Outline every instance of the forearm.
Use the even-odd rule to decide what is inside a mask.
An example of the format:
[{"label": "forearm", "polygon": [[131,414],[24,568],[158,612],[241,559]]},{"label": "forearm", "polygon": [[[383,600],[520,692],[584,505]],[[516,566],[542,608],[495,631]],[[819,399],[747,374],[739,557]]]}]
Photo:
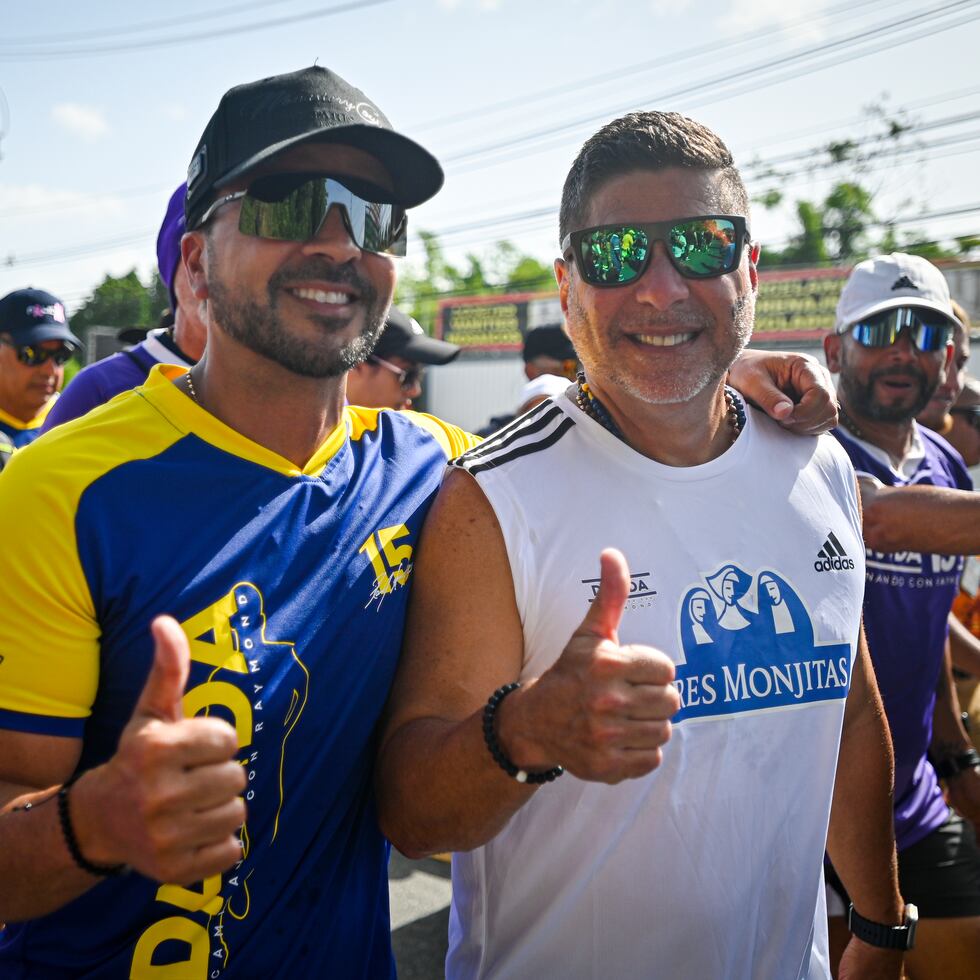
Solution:
[{"label": "forearm", "polygon": [[953,667],[980,679],[980,640],[971,633],[952,613],[949,618],[949,634],[951,659]]},{"label": "forearm", "polygon": [[860,484],[864,514],[864,539],[869,548],[880,551],[911,550],[948,554],[972,554],[980,552],[980,494],[947,488],[927,486],[905,487],[872,487],[867,480],[861,479]]},{"label": "forearm", "polygon": [[[535,788],[512,779],[494,761],[484,741],[481,711],[458,723],[435,718],[418,718],[393,729],[379,754],[376,779],[380,826],[386,837],[405,855],[419,857],[444,851],[465,851],[481,846],[497,834],[513,814],[532,796]],[[522,695],[518,690],[499,706],[499,713],[502,717],[510,706],[507,702]]]},{"label": "forearm", "polygon": [[81,870],[74,864],[66,846],[58,818],[56,795],[58,786],[45,789],[24,791],[24,787],[0,783],[0,793],[8,800],[0,810],[0,890],[0,922],[14,922],[41,916],[56,910],[91,888],[99,880]]},{"label": "forearm", "polygon": [[933,713],[933,728],[930,752],[935,759],[942,759],[968,750],[972,744],[963,726],[959,704],[952,676],[950,647],[947,646],[937,686],[935,706]]},{"label": "forearm", "polygon": [[891,741],[878,693],[874,689],[857,717],[845,727],[842,737],[828,836],[828,853],[857,910],[865,917],[884,923],[900,923],[904,908],[899,890],[893,823],[893,793],[894,765]]}]

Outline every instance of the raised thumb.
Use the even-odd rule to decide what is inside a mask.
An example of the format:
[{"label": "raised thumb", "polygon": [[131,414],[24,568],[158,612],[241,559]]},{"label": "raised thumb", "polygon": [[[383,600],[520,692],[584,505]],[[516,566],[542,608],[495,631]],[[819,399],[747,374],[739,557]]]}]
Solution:
[{"label": "raised thumb", "polygon": [[155,644],[153,663],[134,713],[157,718],[164,721],[180,721],[183,716],[181,704],[189,671],[190,655],[187,639],[178,622],[170,616],[157,616],[150,625]]},{"label": "raised thumb", "polygon": [[625,556],[617,549],[609,548],[600,553],[600,579],[598,590],[580,627],[580,631],[618,642],[617,632],[630,588],[629,568]]}]

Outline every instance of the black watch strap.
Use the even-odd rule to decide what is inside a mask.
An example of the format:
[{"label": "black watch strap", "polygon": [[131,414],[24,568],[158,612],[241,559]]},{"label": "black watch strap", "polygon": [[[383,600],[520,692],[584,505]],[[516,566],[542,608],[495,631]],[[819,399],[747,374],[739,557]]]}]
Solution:
[{"label": "black watch strap", "polygon": [[955,755],[950,756],[934,762],[934,768],[939,778],[950,779],[967,770],[980,767],[980,754],[976,749],[972,748]]},{"label": "black watch strap", "polygon": [[865,918],[859,914],[851,903],[848,910],[848,928],[853,935],[872,946],[888,949],[911,950],[914,946],[915,934],[918,917],[917,907],[912,904],[906,904],[903,924],[898,926],[883,924]]}]

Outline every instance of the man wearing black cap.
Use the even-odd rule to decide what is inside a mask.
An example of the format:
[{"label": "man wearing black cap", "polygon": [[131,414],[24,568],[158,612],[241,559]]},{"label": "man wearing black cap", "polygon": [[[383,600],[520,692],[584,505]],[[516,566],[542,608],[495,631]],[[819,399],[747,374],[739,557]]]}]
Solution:
[{"label": "man wearing black cap", "polygon": [[392,305],[383,331],[370,355],[348,373],[347,393],[350,404],[376,408],[409,409],[422,392],[422,373],[424,365],[444,365],[458,356],[460,348],[456,345],[426,335],[418,322],[396,307]]},{"label": "man wearing black cap", "polygon": [[226,93],[197,147],[189,173],[182,257],[194,303],[210,329],[206,354],[193,369],[158,364],[141,388],[53,431],[3,475],[0,520],[5,559],[0,597],[0,901],[0,974],[226,977],[388,977],[394,974],[389,934],[386,845],[373,818],[372,742],[398,656],[415,540],[447,460],[476,440],[425,416],[345,406],[345,372],[369,356],[386,318],[396,279],[392,255],[404,254],[407,209],[434,195],[444,178],[436,159],[396,131],[366,96],[327,69],[316,67],[238,87]]},{"label": "man wearing black cap", "polygon": [[0,471],[15,450],[33,442],[41,432],[41,426],[58,397],[64,379],[64,366],[81,344],[70,329],[64,306],[55,296],[42,290],[29,288],[15,291],[0,299]]},{"label": "man wearing black cap", "polygon": [[568,336],[559,324],[551,324],[529,330],[525,338],[523,348],[524,372],[529,381],[546,374],[568,378],[569,382],[575,380],[578,367],[577,355]]}]

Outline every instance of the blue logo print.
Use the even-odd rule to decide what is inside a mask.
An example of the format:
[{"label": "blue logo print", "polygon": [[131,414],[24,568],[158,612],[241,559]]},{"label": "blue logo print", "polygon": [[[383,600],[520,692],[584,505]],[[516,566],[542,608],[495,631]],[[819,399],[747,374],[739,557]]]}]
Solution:
[{"label": "blue logo print", "polygon": [[679,632],[685,661],[677,665],[675,684],[681,696],[682,707],[673,720],[675,724],[686,719],[763,710],[823,700],[843,699],[849,690],[851,651],[849,643],[817,643],[811,619],[804,603],[784,578],[772,571],[761,571],[755,579],[734,564],[726,564],[686,593],[679,612]]}]

